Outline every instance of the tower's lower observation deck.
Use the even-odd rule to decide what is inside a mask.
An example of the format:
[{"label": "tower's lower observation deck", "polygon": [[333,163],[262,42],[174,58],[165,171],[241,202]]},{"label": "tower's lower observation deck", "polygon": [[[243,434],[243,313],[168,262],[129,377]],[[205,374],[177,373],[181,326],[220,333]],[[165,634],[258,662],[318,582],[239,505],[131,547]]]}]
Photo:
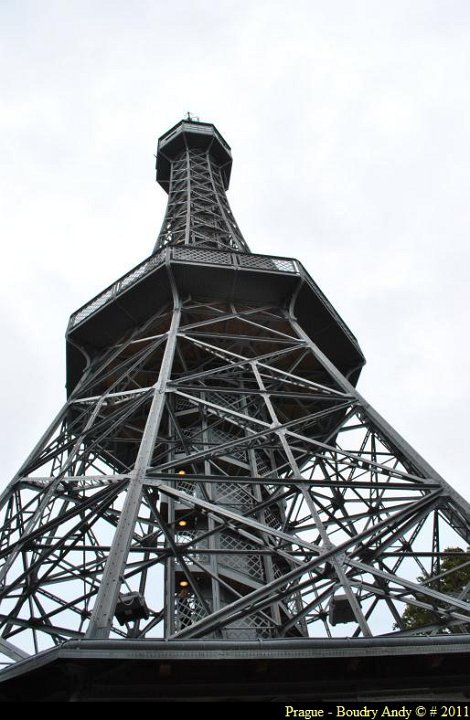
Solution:
[{"label": "tower's lower observation deck", "polygon": [[87,362],[79,347],[92,356],[104,348],[173,300],[172,282],[180,297],[213,298],[235,303],[270,304],[291,308],[307,334],[352,383],[356,384],[365,359],[355,337],[300,262],[295,259],[178,245],[166,247],[150,256],[71,315],[67,331],[67,393],[72,393]]}]

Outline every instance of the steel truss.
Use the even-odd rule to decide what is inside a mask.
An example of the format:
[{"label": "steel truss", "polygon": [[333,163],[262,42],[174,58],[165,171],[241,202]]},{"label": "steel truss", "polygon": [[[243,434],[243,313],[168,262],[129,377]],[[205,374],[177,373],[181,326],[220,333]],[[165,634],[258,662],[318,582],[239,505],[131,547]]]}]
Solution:
[{"label": "steel truss", "polygon": [[[9,663],[72,639],[135,638],[257,640],[281,638],[435,635],[465,632],[470,622],[469,586],[456,593],[445,592],[444,579],[470,565],[468,554],[458,568],[442,569],[449,547],[465,548],[470,541],[470,506],[375,412],[299,323],[294,312],[298,288],[281,302],[246,302],[184,293],[169,262],[171,300],[93,355],[66,403],[1,497],[0,568],[0,651]],[[187,148],[175,163],[167,215],[159,243],[215,243],[248,251],[237,231],[217,230],[217,241],[190,211],[185,216],[178,199],[186,194],[186,208],[209,203],[228,212],[220,197],[224,177],[207,166],[208,152]],[[410,631],[402,616],[409,605],[428,611],[429,624]],[[222,214],[211,217],[217,227]]]},{"label": "steel truss", "polygon": [[[218,165],[213,155],[211,145],[205,148],[192,147],[186,138],[185,147],[171,163],[171,175],[167,208],[160,233],[155,246],[154,253],[166,245],[191,245],[204,248],[214,248],[250,252],[231,210],[225,192],[223,168]],[[186,122],[182,127],[192,125]]]}]

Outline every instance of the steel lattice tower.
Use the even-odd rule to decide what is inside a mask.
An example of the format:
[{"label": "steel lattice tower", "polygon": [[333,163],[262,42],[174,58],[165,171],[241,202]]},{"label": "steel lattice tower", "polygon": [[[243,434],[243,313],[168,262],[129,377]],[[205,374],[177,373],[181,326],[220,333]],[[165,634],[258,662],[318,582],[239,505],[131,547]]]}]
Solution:
[{"label": "steel lattice tower", "polygon": [[355,388],[364,360],[357,341],[298,260],[252,254],[239,230],[226,197],[232,162],[230,148],[213,125],[186,119],[158,140],[157,180],[168,194],[168,206],[153,254],[72,315],[67,332],[67,402],[1,496],[0,591],[0,652],[21,670],[4,669],[0,680],[35,668],[34,659],[42,649],[49,658],[82,657],[94,651],[135,661],[144,647],[155,658],[178,658],[189,650],[208,660],[213,649],[234,659],[238,647],[246,648],[245,659],[317,657],[312,647],[346,648],[354,641],[363,660],[370,647],[423,648],[421,654],[444,653],[470,626],[469,573],[470,507],[359,394]]}]

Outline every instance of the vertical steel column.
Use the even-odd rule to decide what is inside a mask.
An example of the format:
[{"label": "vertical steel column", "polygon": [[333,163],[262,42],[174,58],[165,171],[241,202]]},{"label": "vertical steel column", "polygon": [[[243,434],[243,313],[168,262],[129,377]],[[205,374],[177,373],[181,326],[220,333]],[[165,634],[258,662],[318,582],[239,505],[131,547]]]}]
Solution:
[{"label": "vertical steel column", "polygon": [[103,574],[99,590],[86,635],[90,639],[108,638],[120,588],[122,575],[131,543],[134,528],[142,495],[143,484],[152,454],[166,400],[167,386],[171,373],[181,315],[181,303],[174,282],[172,282],[173,288],[174,306],[171,325],[167,335],[167,341],[158,379],[153,391],[153,398],[146,423],[134,469],[130,476],[127,494]]}]

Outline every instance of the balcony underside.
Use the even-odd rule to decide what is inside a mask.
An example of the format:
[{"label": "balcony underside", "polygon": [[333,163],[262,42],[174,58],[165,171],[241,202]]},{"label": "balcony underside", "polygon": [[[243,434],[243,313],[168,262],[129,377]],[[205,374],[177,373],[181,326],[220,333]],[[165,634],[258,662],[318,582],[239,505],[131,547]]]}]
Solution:
[{"label": "balcony underside", "polygon": [[158,259],[155,255],[133,270],[73,315],[67,333],[67,390],[69,395],[79,380],[85,366],[85,357],[80,348],[91,356],[114,344],[127,332],[146,320],[163,307],[173,302],[172,281],[181,298],[189,296],[200,299],[224,300],[236,304],[260,305],[268,304],[286,308],[294,299],[294,313],[304,330],[337,367],[354,385],[357,381],[365,359],[355,338],[300,263],[291,259],[231,253],[205,251],[208,261],[200,260],[191,248],[165,248]]}]

